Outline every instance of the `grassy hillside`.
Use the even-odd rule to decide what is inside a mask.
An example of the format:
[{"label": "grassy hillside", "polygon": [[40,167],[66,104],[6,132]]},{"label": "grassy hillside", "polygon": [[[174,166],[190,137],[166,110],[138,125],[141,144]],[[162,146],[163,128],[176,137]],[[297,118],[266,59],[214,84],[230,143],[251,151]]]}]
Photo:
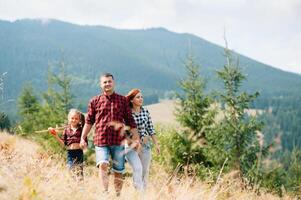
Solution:
[{"label": "grassy hillside", "polygon": [[178,124],[174,115],[175,107],[175,102],[172,100],[165,100],[160,102],[159,103],[153,104],[146,106],[150,113],[154,124],[163,124],[168,125],[166,124],[173,125]]},{"label": "grassy hillside", "polygon": [[[4,199],[8,200],[13,199],[27,200],[40,199],[88,199],[115,199],[115,194],[112,187],[109,189],[109,193],[104,196],[101,192],[97,171],[94,166],[85,166],[85,177],[84,184],[74,183],[65,166],[63,159],[44,150],[38,145],[28,140],[1,132],[0,135],[0,159],[1,163],[0,168],[0,199]],[[222,175],[218,182],[211,186],[207,183],[203,183],[197,180],[192,176],[177,177],[175,174],[168,174],[164,172],[164,167],[160,167],[153,163],[151,169],[151,174],[149,188],[142,195],[135,192],[132,186],[132,181],[130,176],[126,176],[124,187],[120,199],[180,199],[190,200],[209,199],[245,199],[253,200],[291,199],[287,196],[281,198],[262,192],[260,197],[251,191],[247,192],[240,189],[240,184],[233,174]]]}]

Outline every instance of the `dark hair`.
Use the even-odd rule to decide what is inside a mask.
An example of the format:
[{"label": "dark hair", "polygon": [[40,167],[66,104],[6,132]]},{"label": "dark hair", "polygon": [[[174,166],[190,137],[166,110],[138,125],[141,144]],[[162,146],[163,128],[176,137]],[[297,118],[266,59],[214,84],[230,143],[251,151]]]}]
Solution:
[{"label": "dark hair", "polygon": [[100,78],[103,77],[112,77],[113,81],[114,80],[114,76],[110,73],[106,73],[108,72],[104,73],[100,76]]}]

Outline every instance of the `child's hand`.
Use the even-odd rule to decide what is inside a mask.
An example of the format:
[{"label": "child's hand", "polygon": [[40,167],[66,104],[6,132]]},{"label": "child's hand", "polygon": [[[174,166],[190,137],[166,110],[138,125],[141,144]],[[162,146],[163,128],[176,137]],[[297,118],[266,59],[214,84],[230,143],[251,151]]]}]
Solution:
[{"label": "child's hand", "polygon": [[57,133],[55,129],[51,127],[48,128],[49,133],[55,136],[56,134],[57,136]]}]

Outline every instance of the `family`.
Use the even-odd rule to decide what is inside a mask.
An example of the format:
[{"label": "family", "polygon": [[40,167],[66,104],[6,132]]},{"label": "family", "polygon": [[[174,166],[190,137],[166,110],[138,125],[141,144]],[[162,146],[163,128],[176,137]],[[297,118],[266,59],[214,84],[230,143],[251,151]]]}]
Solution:
[{"label": "family", "polygon": [[142,191],[146,189],[151,161],[151,146],[150,142],[152,141],[156,149],[157,153],[160,153],[160,147],[158,143],[149,111],[143,105],[143,97],[140,89],[132,89],[125,97],[115,92],[115,83],[114,76],[109,73],[105,73],[100,76],[100,86],[102,93],[90,99],[87,112],[86,117],[79,111],[75,109],[71,109],[68,115],[68,125],[63,132],[61,137],[58,136],[54,128],[49,128],[49,132],[63,145],[67,147],[67,164],[70,169],[76,172],[76,176],[83,180],[83,149],[87,147],[87,137],[93,125],[95,126],[95,131],[93,140],[95,145],[96,165],[98,169],[98,173],[101,180],[104,194],[108,192],[109,184],[109,174],[110,162],[112,165],[112,170],[114,174],[114,184],[117,197],[121,193],[123,182],[123,175],[125,172],[125,161],[128,162],[133,170],[133,185],[138,191]]}]

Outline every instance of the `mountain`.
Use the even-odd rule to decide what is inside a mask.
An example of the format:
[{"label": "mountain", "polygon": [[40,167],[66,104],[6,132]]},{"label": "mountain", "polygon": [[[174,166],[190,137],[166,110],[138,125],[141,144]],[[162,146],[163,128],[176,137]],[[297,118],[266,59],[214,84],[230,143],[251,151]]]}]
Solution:
[{"label": "mountain", "polygon": [[[131,88],[136,87],[141,88],[147,96],[157,96],[162,97],[170,91],[178,89],[177,80],[184,75],[185,71],[183,65],[188,52],[192,52],[197,62],[202,65],[201,73],[208,81],[208,90],[219,89],[222,83],[217,78],[215,71],[222,68],[225,62],[223,55],[223,48],[191,34],[182,34],[171,32],[163,28],[157,28],[142,30],[123,30],[100,26],[82,26],[55,20],[42,21],[25,19],[12,22],[6,21],[0,21],[0,75],[7,72],[4,78],[4,98],[16,100],[22,88],[26,82],[31,82],[39,91],[43,91],[47,86],[47,73],[48,67],[58,62],[64,62],[68,71],[73,78],[74,93],[85,104],[90,97],[99,93],[98,81],[99,75],[103,72],[110,72],[114,74],[117,82],[117,90],[124,94]],[[301,75],[283,71],[236,53],[239,57],[240,65],[247,76],[247,80],[244,85],[244,89],[251,91],[260,91],[263,96],[286,95],[290,93],[301,93]]]}]

